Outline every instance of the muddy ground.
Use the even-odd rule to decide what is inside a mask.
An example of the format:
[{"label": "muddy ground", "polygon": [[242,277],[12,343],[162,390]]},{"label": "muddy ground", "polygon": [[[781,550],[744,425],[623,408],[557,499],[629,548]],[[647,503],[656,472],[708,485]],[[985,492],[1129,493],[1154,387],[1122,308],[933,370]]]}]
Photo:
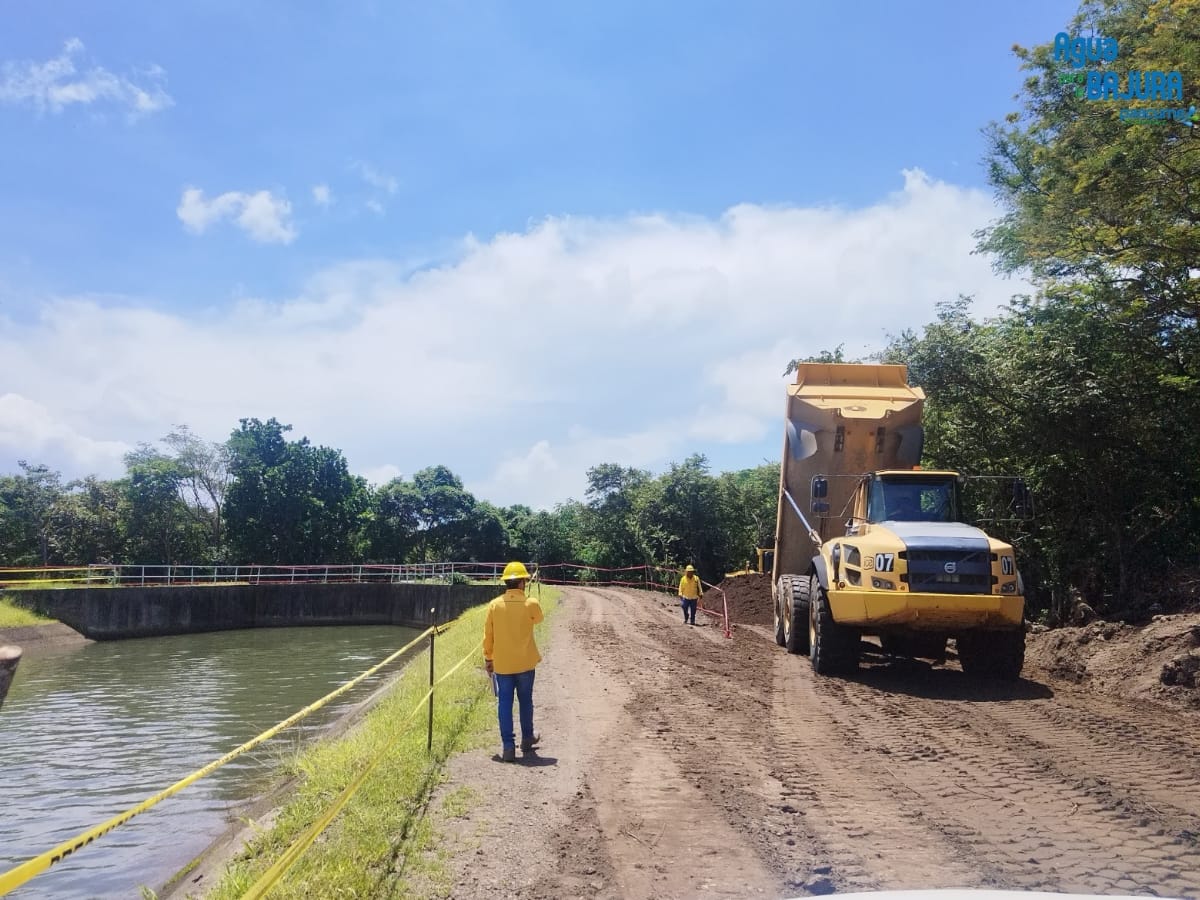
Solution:
[{"label": "muddy ground", "polygon": [[[622,589],[567,589],[535,690],[543,748],[520,764],[504,764],[489,750],[456,757],[432,807],[450,838],[444,846],[456,898],[780,897],[887,888],[985,887],[1200,897],[1200,715],[1188,707],[1195,688],[1161,682],[1162,665],[1191,651],[1191,622],[1162,620],[1149,633],[1073,636],[1066,632],[1031,635],[1027,677],[1014,685],[967,680],[952,659],[942,667],[866,653],[861,673],[851,679],[815,678],[807,661],[774,645],[769,624],[741,624],[727,640],[718,627],[688,627],[672,600]],[[1143,679],[1102,676],[1139,660]],[[739,608],[734,621],[762,616]]]}]

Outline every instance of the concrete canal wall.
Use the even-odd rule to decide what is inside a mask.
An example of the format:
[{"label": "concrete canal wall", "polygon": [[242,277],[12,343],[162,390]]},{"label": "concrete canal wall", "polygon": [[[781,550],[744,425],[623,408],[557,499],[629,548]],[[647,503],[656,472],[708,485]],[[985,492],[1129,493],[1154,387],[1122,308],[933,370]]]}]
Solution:
[{"label": "concrete canal wall", "polygon": [[367,625],[389,624],[423,629],[432,624],[443,624],[475,605],[482,604],[504,592],[500,585],[455,585],[356,583],[320,584],[282,584],[149,587],[98,587],[12,591],[7,595],[14,603],[58,620],[94,641],[261,627],[362,624]]}]

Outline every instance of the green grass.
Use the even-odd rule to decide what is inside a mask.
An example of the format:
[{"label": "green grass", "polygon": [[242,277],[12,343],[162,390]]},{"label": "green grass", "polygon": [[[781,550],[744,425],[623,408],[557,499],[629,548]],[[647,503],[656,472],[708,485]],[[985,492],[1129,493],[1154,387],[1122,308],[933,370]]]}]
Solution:
[{"label": "green grass", "polygon": [[7,596],[0,594],[0,628],[11,628],[51,623],[57,620],[42,616],[17,605]]},{"label": "green grass", "polygon": [[[348,734],[301,751],[284,768],[284,774],[298,776],[298,787],[271,828],[254,838],[240,856],[233,860],[208,898],[240,898],[385,746],[387,754],[336,818],[271,893],[271,897],[415,897],[413,883],[420,884],[423,897],[430,889],[449,890],[428,808],[435,788],[443,781],[443,766],[449,755],[495,741],[495,711],[479,648],[487,607],[470,609],[436,640],[435,664],[438,677],[470,652],[473,658],[436,689],[432,755],[426,754],[426,706],[405,725],[404,721],[428,687],[428,655],[417,656],[406,668],[389,694]],[[539,646],[544,646],[560,591],[543,587],[540,598],[548,619],[535,629]],[[469,791],[454,791],[441,808],[447,815],[461,815],[474,800]]]}]

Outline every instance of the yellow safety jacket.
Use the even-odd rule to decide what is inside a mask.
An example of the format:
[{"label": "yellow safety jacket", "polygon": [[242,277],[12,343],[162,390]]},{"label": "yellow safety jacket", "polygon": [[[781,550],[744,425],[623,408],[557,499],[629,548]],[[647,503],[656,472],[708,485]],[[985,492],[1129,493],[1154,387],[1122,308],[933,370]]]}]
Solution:
[{"label": "yellow safety jacket", "polygon": [[694,600],[698,600],[702,595],[702,589],[701,582],[698,576],[685,574],[681,579],[678,590],[679,596],[685,599]]},{"label": "yellow safety jacket", "polygon": [[521,673],[535,668],[541,658],[533,636],[533,626],[543,620],[543,612],[538,599],[527,597],[521,589],[515,587],[490,602],[486,619],[483,648],[485,659],[492,661],[494,673],[507,675]]}]

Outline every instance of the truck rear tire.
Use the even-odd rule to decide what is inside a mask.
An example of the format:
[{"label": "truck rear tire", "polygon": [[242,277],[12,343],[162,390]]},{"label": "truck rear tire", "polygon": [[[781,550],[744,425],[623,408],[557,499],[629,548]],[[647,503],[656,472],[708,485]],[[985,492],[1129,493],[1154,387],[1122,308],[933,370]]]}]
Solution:
[{"label": "truck rear tire", "polygon": [[779,629],[782,628],[782,639],[788,653],[809,653],[809,577],[805,575],[779,575],[779,598],[775,605],[775,613],[781,620],[776,626],[775,641],[780,639]]},{"label": "truck rear tire", "polygon": [[963,672],[969,676],[1011,681],[1019,678],[1023,667],[1025,648],[1025,632],[1023,627],[1001,631],[977,631],[960,635],[957,639],[958,655]]},{"label": "truck rear tire", "polygon": [[811,578],[807,575],[792,575],[792,633],[787,643],[787,653],[809,653],[809,603],[811,599]]},{"label": "truck rear tire", "polygon": [[810,658],[814,672],[820,675],[849,674],[857,670],[860,656],[860,638],[857,629],[839,625],[834,621],[825,589],[816,582],[812,601],[809,605],[810,615]]},{"label": "truck rear tire", "polygon": [[778,646],[785,647],[787,643],[787,635],[785,624],[784,616],[781,610],[783,607],[783,598],[782,591],[777,584],[774,599],[774,614],[775,640]]}]

